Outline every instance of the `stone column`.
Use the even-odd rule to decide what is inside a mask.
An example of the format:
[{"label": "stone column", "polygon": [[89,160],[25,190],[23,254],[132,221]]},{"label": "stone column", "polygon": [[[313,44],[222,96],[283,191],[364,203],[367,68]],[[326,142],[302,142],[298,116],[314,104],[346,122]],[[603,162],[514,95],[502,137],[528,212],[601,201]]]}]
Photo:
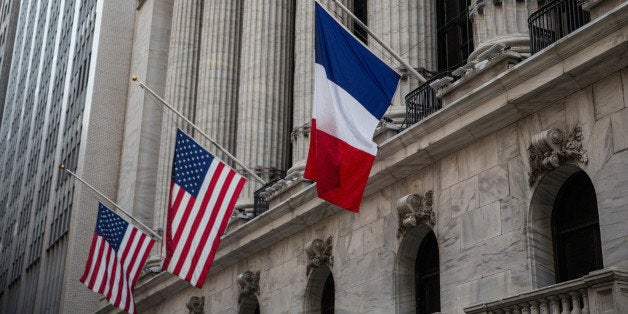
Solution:
[{"label": "stone column", "polygon": [[[166,101],[189,119],[194,121],[198,76],[198,67],[200,47],[201,19],[203,0],[175,0],[173,5],[171,31],[168,58],[167,74],[165,90],[165,97]],[[174,148],[175,129],[177,125],[188,132],[193,129],[174,116],[167,108],[165,111],[162,125],[161,144],[159,158],[158,180],[159,184],[156,193],[156,219],[163,221],[163,216],[167,201],[170,178],[170,172]]]},{"label": "stone column", "polygon": [[527,20],[530,14],[537,9],[537,0],[473,0],[470,9],[469,14],[472,21],[473,33],[475,50],[469,56],[468,60],[473,60],[480,54],[499,42],[500,43],[509,46],[511,50],[519,53],[526,54],[530,54],[529,34]]},{"label": "stone column", "polygon": [[[434,73],[437,69],[436,39],[434,35],[436,31],[435,8],[434,1],[428,0],[392,0],[388,1],[369,1],[368,6],[369,28],[395,51],[413,66],[418,69],[424,69]],[[392,101],[392,105],[385,116],[391,118],[397,123],[402,123],[405,117],[405,96],[420,85],[419,81],[413,77],[403,77],[399,83],[399,87]],[[373,40],[369,40],[369,45],[378,56],[392,67],[403,70],[403,66]]]},{"label": "stone column", "polygon": [[[238,89],[240,50],[240,37],[242,17],[242,0],[227,1],[223,0],[205,0],[203,11],[198,81],[198,91],[195,112],[196,124],[210,135],[218,143],[230,152],[235,155],[236,142]],[[226,157],[213,147],[209,147],[211,152],[217,154],[219,158],[232,164]]]},{"label": "stone column", "polygon": [[[297,0],[295,11],[295,34],[294,51],[294,78],[293,109],[293,127],[290,139],[292,144],[292,167],[288,170],[288,174],[296,171],[301,177],[304,170],[308,152],[309,144],[310,125],[312,116],[314,60],[314,0]],[[334,4],[332,0],[320,0],[323,7],[329,10],[331,14],[346,25],[351,29],[351,19]],[[343,3],[350,8],[353,0],[342,0]]]},{"label": "stone column", "polygon": [[[236,156],[265,179],[281,176],[290,164],[290,153],[289,140],[291,129],[292,110],[294,1],[288,0],[264,1],[244,0],[242,22],[242,40],[238,105],[238,133],[236,147]],[[253,202],[253,192],[262,185],[250,178],[239,199],[238,208],[251,207]]]}]

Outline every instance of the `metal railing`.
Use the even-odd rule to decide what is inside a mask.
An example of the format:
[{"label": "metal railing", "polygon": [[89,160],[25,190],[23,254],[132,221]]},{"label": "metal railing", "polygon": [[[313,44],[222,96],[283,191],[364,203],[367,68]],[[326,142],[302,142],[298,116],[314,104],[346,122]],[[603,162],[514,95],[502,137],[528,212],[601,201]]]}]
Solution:
[{"label": "metal railing", "polygon": [[442,108],[441,100],[436,97],[436,91],[429,84],[446,76],[450,76],[452,72],[442,72],[433,76],[417,88],[406,95],[405,99],[406,105],[406,118],[401,128],[406,128],[422,120],[436,112]]},{"label": "metal railing", "polygon": [[258,216],[268,210],[269,208],[268,193],[265,191],[276,183],[282,178],[278,178],[273,180],[272,180],[254,192],[254,205],[253,218]]},{"label": "metal railing", "polygon": [[583,10],[576,0],[557,0],[550,2],[530,15],[528,22],[530,37],[531,53],[533,54],[545,48],[579,28],[590,21],[590,16],[589,12]]}]

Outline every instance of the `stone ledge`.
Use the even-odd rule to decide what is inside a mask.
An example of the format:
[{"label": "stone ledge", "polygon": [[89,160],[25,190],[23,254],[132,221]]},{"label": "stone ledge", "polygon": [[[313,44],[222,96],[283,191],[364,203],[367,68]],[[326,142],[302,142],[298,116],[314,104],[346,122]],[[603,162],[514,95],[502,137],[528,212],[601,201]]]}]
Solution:
[{"label": "stone ledge", "polygon": [[[613,285],[618,284],[628,285],[628,271],[615,268],[607,268],[589,273],[589,274],[580,278],[538,289],[530,292],[519,294],[515,296],[491,302],[473,305],[464,308],[464,313],[475,314],[482,314],[508,307],[521,305],[523,303],[535,302],[540,299],[547,299],[561,295],[565,295],[570,292],[588,288],[603,284],[609,284]],[[588,296],[592,299],[591,295]]]}]

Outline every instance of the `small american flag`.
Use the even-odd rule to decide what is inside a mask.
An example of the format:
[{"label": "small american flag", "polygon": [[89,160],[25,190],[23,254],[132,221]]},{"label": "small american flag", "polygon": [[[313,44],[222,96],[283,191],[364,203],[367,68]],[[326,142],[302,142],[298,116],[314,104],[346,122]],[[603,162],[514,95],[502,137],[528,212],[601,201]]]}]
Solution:
[{"label": "small american flag", "polygon": [[80,280],[90,289],[103,295],[112,304],[130,313],[135,313],[135,306],[132,293],[137,279],[155,241],[99,202],[99,211],[95,231],[92,242],[84,273]]},{"label": "small american flag", "polygon": [[226,227],[238,197],[245,183],[245,178],[240,175],[208,152],[178,128],[176,138],[165,238],[163,242],[165,256],[162,262],[162,268],[174,274],[200,288],[203,284],[212,263],[222,235]]}]

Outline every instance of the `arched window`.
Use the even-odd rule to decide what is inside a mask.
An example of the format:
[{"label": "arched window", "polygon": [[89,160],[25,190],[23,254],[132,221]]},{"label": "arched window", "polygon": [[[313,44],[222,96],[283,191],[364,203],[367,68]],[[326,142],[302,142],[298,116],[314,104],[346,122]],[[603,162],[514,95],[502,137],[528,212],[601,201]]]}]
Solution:
[{"label": "arched window", "polygon": [[394,271],[395,275],[395,293],[396,313],[432,313],[440,311],[440,289],[439,258],[438,245],[435,234],[429,225],[422,223],[417,226],[408,230],[401,241],[397,254],[395,267]]},{"label": "arched window", "polygon": [[438,250],[438,246],[434,232],[430,231],[421,242],[416,258],[415,265],[415,281],[416,313],[429,313],[440,312],[439,254]]},{"label": "arched window", "polygon": [[562,282],[581,277],[587,274],[591,271],[603,268],[599,223],[596,196],[592,182],[584,171],[578,171],[570,176],[564,183],[559,190],[554,203],[552,214],[552,234],[554,250],[554,258],[556,282]]},{"label": "arched window", "polygon": [[330,273],[327,278],[324,286],[321,301],[321,313],[326,314],[333,314],[335,306],[335,290],[333,277],[331,273]]},{"label": "arched window", "polygon": [[260,307],[258,299],[256,295],[251,293],[242,299],[240,303],[239,314],[260,314]]},{"label": "arched window", "polygon": [[464,64],[470,54],[473,50],[473,39],[471,23],[468,12],[470,0],[436,0],[437,16],[437,40],[438,62],[438,71],[452,70]]},{"label": "arched window", "polygon": [[313,269],[308,278],[308,281],[305,293],[304,308],[304,313],[334,313],[335,309],[335,285],[331,269],[326,265],[322,265]]}]

